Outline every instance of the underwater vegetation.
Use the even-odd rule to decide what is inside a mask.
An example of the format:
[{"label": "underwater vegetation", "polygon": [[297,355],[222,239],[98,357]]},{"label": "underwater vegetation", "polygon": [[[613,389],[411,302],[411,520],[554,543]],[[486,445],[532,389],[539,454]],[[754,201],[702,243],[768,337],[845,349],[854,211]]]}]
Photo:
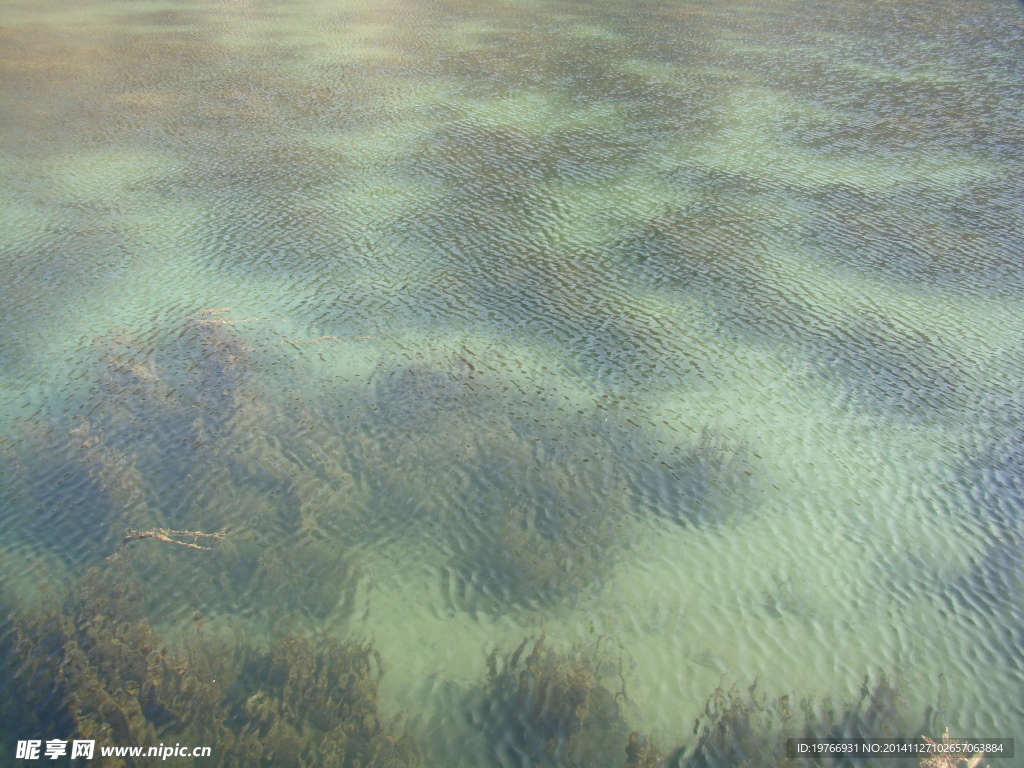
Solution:
[{"label": "underwater vegetation", "polygon": [[17,532],[69,562],[83,558],[81,529],[92,532],[88,542],[107,555],[115,548],[125,529],[223,527],[223,523],[190,520],[189,476],[203,463],[202,445],[225,437],[234,419],[255,403],[246,385],[246,346],[214,310],[179,320],[169,328],[157,327],[134,333],[119,331],[97,338],[87,350],[85,386],[59,414],[45,409],[13,427],[2,473],[15,493],[7,512],[25,521]]},{"label": "underwater vegetation", "polygon": [[[298,402],[274,396],[262,373],[268,355],[251,340],[259,334],[223,306],[154,326],[104,335],[93,344],[92,380],[75,410],[20,426],[25,439],[3,446],[12,509],[27,520],[20,534],[77,566],[117,551],[126,529],[227,532],[214,553],[202,553],[183,570],[181,552],[146,541],[119,555],[119,565],[137,579],[167,581],[176,590],[152,596],[167,611],[227,612],[251,618],[313,622],[350,611],[357,578],[349,554],[351,548],[399,538],[428,542],[445,561],[449,598],[457,608],[500,612],[508,608],[573,603],[583,594],[599,588],[630,541],[622,521],[650,511],[701,524],[726,514],[727,503],[750,469],[742,451],[708,435],[691,448],[683,464],[650,461],[652,478],[628,476],[633,429],[616,428],[588,410],[567,412],[550,394],[528,394],[522,382],[493,373],[480,349],[424,350],[380,357],[370,376],[312,389]],[[689,507],[661,497],[681,483]],[[84,524],[97,535],[85,538],[75,535]]]},{"label": "underwater vegetation", "polygon": [[[229,691],[228,702],[236,725],[243,724],[243,736],[252,742],[247,751],[273,765],[281,761],[298,765],[314,764],[350,766],[415,766],[421,763],[418,750],[411,738],[385,719],[378,707],[377,697],[381,660],[370,645],[326,639],[314,640],[290,633],[280,641],[269,654],[257,654],[245,666],[234,690]],[[277,742],[270,753],[261,741]]]},{"label": "underwater vegetation", "polygon": [[[372,621],[389,622],[392,607],[485,632],[527,619],[613,605],[635,588],[674,597],[731,584],[677,560],[671,571],[636,556],[656,536],[713,558],[706,544],[741,542],[773,467],[794,479],[762,508],[799,512],[804,502],[832,504],[828,473],[798,473],[825,429],[846,449],[914,442],[901,414],[941,415],[955,430],[975,428],[966,388],[984,385],[968,340],[915,323],[977,287],[1012,301],[1022,288],[1021,75],[1019,3],[963,3],[486,3],[462,0],[357,4],[304,3],[129,4],[115,3],[5,4],[13,23],[0,29],[6,179],[2,323],[5,415],[26,421],[0,450],[3,545],[70,575],[101,562],[104,578],[50,613],[46,628],[21,618],[13,656],[38,647],[20,683],[48,685],[31,710],[61,722],[58,734],[112,724],[130,736],[200,735],[223,715],[216,738],[240,765],[290,751],[305,761],[374,762],[401,751],[386,737],[361,752],[331,745],[370,742],[380,721],[369,702],[381,664],[367,646],[281,633],[354,622],[355,585],[373,595]],[[498,741],[524,762],[653,765],[665,759],[654,743],[623,725],[624,701],[586,653],[558,653],[551,637],[496,655],[487,689],[506,706]],[[991,543],[960,583],[914,580],[915,593],[973,600],[982,621],[943,646],[972,660],[989,659],[991,637],[1021,650],[1023,435],[1015,434],[965,469],[965,491],[989,525]],[[375,344],[262,351],[225,311],[174,309],[216,290],[317,326],[316,334],[378,333]],[[769,761],[729,747],[769,715],[763,698],[721,694],[708,717],[699,759],[707,764]],[[869,452],[842,464],[858,501],[881,502],[908,470],[907,495],[928,506],[936,497],[913,449],[875,484]],[[396,352],[460,333],[500,339],[511,375],[491,375],[470,355]],[[818,621],[791,578],[778,577],[759,614],[774,635]],[[665,429],[593,411],[608,392],[642,409],[653,403],[694,403]],[[115,552],[127,528],[226,532],[213,551],[196,552],[148,538]],[[849,400],[780,391],[758,363],[777,352],[782,383],[810,368]],[[892,292],[878,311],[833,310],[845,277]],[[414,579],[389,581],[391,604],[359,569],[393,575],[382,553],[416,551]],[[787,533],[783,518],[754,541],[755,557],[721,567],[744,577],[777,561],[770,533]],[[877,436],[845,430],[823,403],[868,407]],[[163,319],[82,345],[109,316],[149,316]],[[556,403],[539,416],[525,390],[550,369]],[[269,647],[219,640],[226,625],[262,634],[272,626]],[[911,615],[884,590],[872,607],[892,605],[892,634],[902,640]],[[747,625],[750,599],[725,595],[722,619]],[[605,720],[614,741],[600,757],[584,744]],[[674,626],[656,615],[627,632]],[[735,433],[704,423],[723,410]],[[416,650],[416,638],[388,637],[388,646]],[[751,664],[780,653],[758,643]],[[843,566],[843,586],[869,574]],[[982,716],[1013,708],[990,699]],[[855,526],[859,511],[833,510]],[[349,724],[341,734],[320,713]]]},{"label": "underwater vegetation", "polygon": [[561,653],[549,646],[542,632],[537,636],[528,636],[511,653],[501,654],[496,647],[488,657],[488,675],[485,688],[491,705],[487,727],[491,729],[498,749],[519,765],[582,767],[621,764],[628,747],[638,766],[654,753],[636,733],[631,735],[622,718],[619,701],[625,701],[625,692],[608,689],[601,672],[602,663],[614,664],[608,653],[576,651]]},{"label": "underwater vegetation", "polygon": [[1019,178],[1008,173],[953,189],[907,186],[896,191],[874,192],[843,183],[820,187],[803,202],[810,212],[804,227],[806,248],[813,258],[872,277],[884,275],[886,279],[908,286],[938,286],[948,290],[976,292],[992,295],[1018,295],[1022,284],[1017,257],[1022,249],[1021,223],[1024,219]]},{"label": "underwater vegetation", "polygon": [[[719,687],[711,694],[693,728],[695,739],[666,753],[649,737],[626,723],[630,702],[626,692],[622,661],[612,656],[609,646],[558,652],[542,634],[527,637],[512,651],[495,648],[487,658],[488,674],[484,688],[488,703],[487,716],[481,721],[503,763],[526,766],[592,766],[634,768],[771,768],[863,766],[864,760],[787,757],[787,738],[833,739],[903,737],[907,734],[936,733],[937,711],[929,709],[918,724],[904,714],[900,694],[884,675],[872,683],[865,677],[858,700],[841,706],[829,698],[820,701],[807,697],[796,702],[788,695],[774,697],[758,692],[756,681],[745,690]],[[893,766],[917,766],[918,759],[893,759]]]},{"label": "underwater vegetation", "polygon": [[625,749],[626,760],[623,764],[623,768],[657,768],[664,765],[664,757],[658,748],[647,738],[635,731],[630,733]]},{"label": "underwater vegetation", "polygon": [[[765,244],[773,239],[785,242],[793,235],[763,220],[758,203],[749,191],[735,188],[745,177],[721,172],[676,171],[676,175],[696,190],[710,194],[709,200],[667,206],[662,213],[623,235],[614,246],[619,258],[636,277],[654,287],[667,288],[696,298],[709,309],[708,320],[719,333],[766,347],[781,355],[805,357],[822,375],[835,383],[853,408],[917,419],[964,409],[969,395],[969,366],[953,339],[944,331],[914,326],[913,317],[866,303],[843,310],[830,308],[819,301],[820,288],[810,281],[780,272]],[[868,248],[877,248],[889,265],[896,257],[890,253],[896,248],[884,236],[840,235]],[[828,226],[822,225],[820,252],[856,252],[850,245],[826,243]],[[810,249],[816,258],[823,258],[814,245]],[[905,228],[896,227],[895,234],[906,236]],[[834,189],[825,196],[840,197]]]},{"label": "underwater vegetation", "polygon": [[[663,761],[646,763],[667,768],[818,768],[865,768],[876,763],[877,758],[854,758],[847,756],[789,757],[787,739],[921,738],[925,741],[934,741],[921,734],[938,733],[941,712],[930,706],[918,720],[904,710],[900,692],[885,674],[872,681],[865,676],[858,700],[841,705],[828,698],[822,699],[802,698],[796,703],[790,695],[774,697],[758,692],[756,679],[744,692],[736,687],[716,689],[706,702],[704,711],[694,725],[695,745],[673,750]],[[970,768],[978,764],[967,759],[937,760],[926,755],[921,757],[887,757],[886,762],[898,768],[929,766],[936,768]],[[943,736],[934,740],[949,741],[949,731],[947,727]]]},{"label": "underwater vegetation", "polygon": [[[52,738],[96,739],[99,744],[133,744],[143,746],[177,742],[211,747],[213,765],[232,766],[272,765],[413,766],[420,764],[419,754],[411,739],[383,716],[376,699],[382,666],[370,644],[287,633],[266,649],[238,639],[225,643],[206,638],[200,614],[177,644],[166,643],[149,622],[140,585],[126,582],[119,570],[96,568],[86,572],[79,585],[60,606],[36,614],[12,616],[13,630],[4,638],[5,668],[13,695],[6,696],[2,705],[6,730],[20,737],[41,732]],[[148,760],[124,758],[110,764],[130,767]]]},{"label": "underwater vegetation", "polygon": [[[771,768],[787,766],[847,766],[864,765],[864,760],[787,758],[786,739],[791,738],[884,738],[932,731],[934,725],[926,721],[923,729],[907,729],[897,691],[883,675],[872,687],[866,678],[858,701],[839,708],[829,699],[819,702],[803,698],[799,703],[799,713],[787,695],[775,698],[757,692],[756,680],[745,692],[735,689],[717,689],[707,702],[704,713],[695,725],[694,732],[699,737],[696,746],[686,757],[677,754],[668,764],[682,768]],[[916,765],[916,760],[892,758],[894,767]]]},{"label": "underwater vegetation", "polygon": [[[979,421],[984,425],[976,445],[960,452],[951,486],[955,492],[954,500],[969,512],[985,537],[985,550],[968,572],[947,585],[948,594],[966,610],[989,616],[1007,613],[1020,613],[1024,608],[1024,427],[1024,399],[1019,394],[993,393],[984,398],[980,410],[985,416]],[[1018,663],[1024,662],[1020,633],[1017,629],[1005,643]]]},{"label": "underwater vegetation", "polygon": [[667,286],[721,301],[739,292],[748,300],[760,298],[766,287],[762,285],[760,250],[763,239],[772,231],[772,224],[763,220],[756,208],[751,207],[759,181],[740,174],[683,167],[669,171],[669,179],[689,194],[701,195],[696,201],[667,203],[658,214],[621,233],[613,246],[626,267],[645,283],[658,287]]},{"label": "underwater vegetation", "polygon": [[74,562],[84,555],[79,548],[84,544],[76,532],[86,529],[97,538],[108,552],[112,550],[126,527],[149,527],[151,522],[138,514],[146,505],[145,489],[135,456],[102,444],[89,421],[57,423],[39,419],[34,422],[16,424],[3,448],[4,461],[0,469],[7,498],[5,506],[8,516],[24,522],[10,537],[15,541],[29,542],[68,562]]},{"label": "underwater vegetation", "polygon": [[480,407],[487,385],[486,375],[478,373],[471,362],[472,355],[467,350],[465,354],[453,353],[437,361],[421,355],[412,359],[394,360],[386,359],[379,362],[371,380],[370,418],[382,424],[400,425],[412,432],[430,426],[433,419],[450,418],[457,410],[459,418],[465,418],[468,412]]},{"label": "underwater vegetation", "polygon": [[622,532],[614,525],[628,514],[630,497],[615,486],[611,446],[596,438],[581,449],[565,436],[566,415],[551,412],[542,395],[528,395],[513,382],[491,373],[469,349],[382,360],[365,386],[350,388],[341,409],[326,403],[316,419],[340,437],[336,454],[353,487],[342,523],[346,538],[366,541],[402,538],[431,544],[432,556],[442,556],[448,597],[456,608],[500,613],[510,608],[572,602],[584,591],[598,587],[610,570]]},{"label": "underwater vegetation", "polygon": [[[145,514],[166,519],[153,521],[176,529],[191,515],[180,488],[209,455],[203,451],[229,437],[237,422],[262,408],[249,384],[250,349],[227,316],[228,308],[208,309],[164,325],[129,332],[120,331],[96,340],[92,385],[79,412],[68,429],[83,462],[91,465],[90,474],[104,480],[98,464],[133,464],[145,481],[143,490]],[[103,481],[103,488],[114,489],[123,483]],[[134,527],[149,527],[150,521],[140,520]],[[108,505],[119,507],[117,500],[108,499]]]},{"label": "underwater vegetation", "polygon": [[210,667],[210,659],[191,648],[170,649],[163,645],[144,617],[145,609],[140,586],[110,579],[108,574],[96,568],[84,576],[76,592],[60,606],[24,617],[12,616],[14,632],[6,638],[7,661],[18,696],[8,698],[9,705],[19,700],[26,709],[8,712],[9,721],[54,734],[54,738],[71,737],[153,743],[167,730],[189,734],[205,726],[202,711],[213,706],[220,695],[220,685],[210,682],[225,679]]},{"label": "underwater vegetation", "polygon": [[[349,608],[355,582],[348,549],[404,536],[433,543],[456,576],[456,604],[489,610],[563,602],[600,585],[612,566],[623,534],[617,527],[635,504],[615,459],[616,433],[592,431],[589,418],[570,417],[550,402],[539,412],[536,399],[515,382],[494,374],[468,349],[382,357],[370,377],[313,390],[298,404],[272,395],[261,373],[267,355],[247,341],[247,328],[226,309],[217,307],[159,326],[104,336],[95,342],[91,381],[73,410],[23,423],[4,447],[4,478],[13,516],[26,520],[18,535],[78,566],[117,551],[126,530],[227,531],[215,554],[201,554],[189,568],[181,569],[181,554],[149,541],[122,554],[120,567],[178,587],[168,604],[247,615],[291,614],[294,620],[318,620]],[[565,430],[586,430],[576,448],[565,436]],[[93,536],[77,535],[84,525]]]},{"label": "underwater vegetation", "polygon": [[561,603],[574,604],[582,594],[599,589],[615,562],[615,533],[606,511],[573,501],[571,495],[549,487],[538,491],[540,499],[511,491],[510,498],[493,491],[481,497],[490,503],[486,526],[470,547],[461,547],[453,552],[452,566],[456,573],[455,588],[448,598],[465,610],[483,610],[500,613],[512,608],[549,606]]},{"label": "underwater vegetation", "polygon": [[753,499],[758,486],[757,455],[753,449],[705,427],[694,441],[667,446],[646,445],[641,455],[650,452],[649,458],[639,463],[631,479],[640,509],[662,520],[679,525],[699,527],[730,524],[755,511],[757,506]]},{"label": "underwater vegetation", "polygon": [[11,515],[25,519],[17,534],[74,565],[93,563],[118,549],[126,530],[165,529],[228,533],[214,556],[200,555],[183,570],[181,555],[149,541],[118,555],[118,565],[136,579],[164,581],[177,589],[155,594],[168,610],[222,610],[249,615],[293,614],[293,619],[324,618],[355,588],[346,553],[328,519],[337,513],[321,490],[335,491],[343,479],[313,462],[291,415],[262,395],[259,378],[252,373],[259,363],[227,308],[217,308],[133,333],[122,331],[96,340],[92,382],[74,415],[44,416],[17,426],[4,451]]},{"label": "underwater vegetation", "polygon": [[928,332],[911,327],[901,319],[872,314],[829,329],[829,344],[833,352],[815,351],[815,363],[825,373],[841,382],[851,393],[856,407],[889,412],[912,418],[961,410],[967,402],[969,391],[966,383],[968,364],[941,334]]},{"label": "underwater vegetation", "polygon": [[[399,767],[425,764],[414,738],[381,710],[378,699],[383,661],[370,643],[286,631],[271,638],[268,646],[241,636],[210,636],[200,613],[174,627],[164,622],[162,636],[151,622],[144,587],[114,565],[89,569],[59,603],[13,610],[0,642],[2,683],[7,694],[0,702],[4,737],[16,739],[45,732],[48,738],[86,738],[105,744],[177,743],[210,746],[212,755],[203,764],[242,768],[250,765]],[[718,688],[694,725],[695,743],[666,752],[627,720],[631,708],[621,652],[602,640],[591,648],[556,649],[543,632],[527,637],[512,650],[494,648],[488,656],[486,678],[478,689],[484,705],[477,723],[494,754],[495,764],[579,768],[776,768],[801,765],[823,768],[863,765],[853,760],[786,758],[786,738],[844,738],[936,733],[937,712],[929,710],[917,726],[902,712],[900,694],[884,675],[872,685],[865,679],[859,700],[843,707],[826,700],[774,698],[758,693],[756,681],[746,690]],[[127,767],[144,764],[144,759],[121,758],[110,764]],[[917,765],[915,760],[895,760],[895,767]]]}]

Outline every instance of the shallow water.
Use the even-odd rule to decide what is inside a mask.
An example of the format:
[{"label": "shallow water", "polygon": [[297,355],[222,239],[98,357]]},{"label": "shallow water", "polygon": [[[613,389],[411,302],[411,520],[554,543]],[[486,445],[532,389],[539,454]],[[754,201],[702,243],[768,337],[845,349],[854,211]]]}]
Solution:
[{"label": "shallow water", "polygon": [[[614,647],[622,720],[668,749],[694,746],[693,723],[720,684],[809,699],[856,700],[863,679],[895,678],[911,721],[933,708],[955,736],[1018,737],[1024,717],[1024,440],[1024,57],[1024,20],[1020,3],[986,2],[444,2],[1,2],[0,199],[0,532],[4,613],[29,616],[88,569],[126,561],[155,628],[173,642],[204,616],[204,635],[267,643],[286,629],[371,640],[382,659],[381,708],[404,721],[430,765],[526,765],[533,759],[486,729],[487,655],[542,630],[554,649]],[[227,532],[211,553],[141,540],[117,552],[124,528]]]}]

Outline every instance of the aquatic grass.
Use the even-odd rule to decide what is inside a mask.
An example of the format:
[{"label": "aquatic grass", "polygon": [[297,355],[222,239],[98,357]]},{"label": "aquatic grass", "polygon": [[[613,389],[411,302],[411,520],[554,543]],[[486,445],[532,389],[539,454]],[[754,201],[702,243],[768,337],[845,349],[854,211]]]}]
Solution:
[{"label": "aquatic grass", "polygon": [[[888,287],[866,297],[817,264],[782,254],[781,244],[765,248],[764,241],[775,229],[746,207],[747,196],[733,205],[708,203],[666,207],[665,212],[623,238],[614,246],[625,268],[654,287],[696,297],[713,310],[708,319],[722,331],[737,338],[811,360],[826,380],[838,380],[852,391],[853,407],[890,409],[910,418],[928,418],[933,414],[963,408],[974,375],[961,350],[968,327],[945,319],[932,307],[941,325],[924,326],[907,309],[922,302]],[[708,184],[735,186],[729,177],[715,181],[707,173],[689,173],[697,190]],[[716,189],[719,202],[725,193]]]},{"label": "aquatic grass", "polygon": [[[180,642],[168,645],[152,626],[145,605],[145,585],[127,579],[116,563],[88,571],[61,604],[33,616],[14,616],[14,632],[4,637],[6,673],[23,706],[17,712],[5,711],[6,726],[17,726],[19,735],[36,728],[56,738],[94,739],[101,743],[129,743],[145,746],[174,742],[208,745],[218,766],[335,764],[346,766],[419,765],[418,748],[393,720],[389,722],[379,709],[377,695],[381,670],[380,658],[369,643],[286,634],[266,650],[243,640],[225,646],[206,638],[201,613],[192,618],[194,627]],[[140,762],[127,756],[115,764],[132,767]],[[14,700],[7,697],[1,706],[6,710]]]},{"label": "aquatic grass", "polygon": [[[72,425],[43,420],[15,425],[11,432],[19,437],[7,453],[4,471],[5,485],[12,494],[8,508],[11,519],[20,523],[10,538],[21,545],[43,550],[56,559],[71,564],[80,562],[94,546],[110,551],[127,525],[148,525],[154,522],[147,513],[148,488],[139,472],[135,456],[103,444],[87,421]],[[83,529],[90,531],[95,540],[87,544],[76,534]]]},{"label": "aquatic grass", "polygon": [[[919,732],[921,728],[908,730],[898,690],[883,676],[873,683],[865,678],[858,701],[839,706],[829,699],[820,700],[801,699],[797,707],[789,695],[771,697],[757,692],[757,682],[752,683],[745,693],[737,689],[720,687],[712,694],[694,728],[698,738],[696,745],[684,755],[677,753],[678,765],[688,768],[723,768],[741,765],[754,767],[810,765],[821,767],[839,765],[862,765],[869,761],[830,756],[822,758],[787,757],[787,738],[847,739],[854,738],[897,738],[906,733]],[[893,757],[893,764],[899,766],[917,765],[917,759]],[[924,732],[931,730],[930,713],[926,717]]]},{"label": "aquatic grass", "polygon": [[968,612],[986,614],[1024,609],[1024,583],[1021,578],[1024,553],[1024,438],[1021,432],[1021,417],[1024,413],[1020,397],[989,395],[976,407],[984,416],[984,429],[980,430],[973,444],[964,446],[956,457],[955,471],[950,482],[954,492],[951,499],[966,509],[984,549],[970,558],[968,573],[961,572],[946,582],[943,592]]},{"label": "aquatic grass", "polygon": [[[759,480],[756,453],[753,449],[729,440],[705,426],[694,441],[678,441],[672,446],[661,446],[653,435],[647,436],[638,452],[643,457],[637,470],[629,475],[637,507],[644,512],[664,521],[678,525],[694,527],[736,525],[742,517],[757,514],[757,507],[752,503]],[[629,450],[637,450],[638,446],[631,444]]]},{"label": "aquatic grass", "polygon": [[[471,368],[471,357],[458,357],[441,369],[386,365],[375,374],[374,397],[360,424],[346,441],[347,471],[371,495],[362,502],[370,529],[390,538],[398,532],[445,542],[452,527],[464,532],[458,546],[443,544],[461,581],[468,590],[466,608],[496,600],[489,610],[505,610],[518,604],[541,604],[575,597],[581,590],[596,585],[612,560],[613,537],[611,525],[614,516],[595,494],[595,490],[609,487],[603,459],[586,465],[567,457],[567,466],[546,466],[538,461],[532,439],[518,434],[508,412],[494,394],[503,383]],[[584,478],[597,485],[587,489]]]},{"label": "aquatic grass", "polygon": [[542,632],[536,636],[525,638],[517,648],[503,655],[497,647],[488,656],[487,694],[492,703],[486,727],[491,730],[497,747],[517,763],[529,765],[574,766],[619,765],[625,756],[627,745],[633,743],[620,711],[620,700],[627,701],[625,691],[610,689],[601,669],[603,663],[613,667],[616,662],[611,651],[605,650],[560,652],[551,646]]},{"label": "aquatic grass", "polygon": [[[1021,219],[1023,213],[1011,204],[1013,182],[1002,176],[947,189],[924,185],[907,185],[894,194],[882,194],[839,184],[821,188],[807,201],[806,248],[809,256],[875,279],[879,275],[915,290],[925,287],[982,293],[989,296],[1012,295],[1019,281],[1015,258],[1018,233],[1007,228],[1010,222]],[[976,218],[967,213],[994,199],[1002,201],[1007,224],[978,228]]]}]

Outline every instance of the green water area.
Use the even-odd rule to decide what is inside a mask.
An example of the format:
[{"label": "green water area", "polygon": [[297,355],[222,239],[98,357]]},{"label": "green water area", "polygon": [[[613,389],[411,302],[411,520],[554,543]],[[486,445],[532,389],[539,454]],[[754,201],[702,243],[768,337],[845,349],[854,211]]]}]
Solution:
[{"label": "green water area", "polygon": [[[1005,0],[0,0],[0,765],[16,765],[19,740],[95,740],[98,766],[154,766],[154,758],[98,757],[100,746],[208,745],[210,757],[166,761],[195,766],[425,766],[440,768],[610,768],[868,765],[870,761],[788,757],[787,737],[1024,738],[1024,3]],[[986,756],[980,766],[1024,766],[1024,758]],[[884,765],[920,765],[908,755]]]}]

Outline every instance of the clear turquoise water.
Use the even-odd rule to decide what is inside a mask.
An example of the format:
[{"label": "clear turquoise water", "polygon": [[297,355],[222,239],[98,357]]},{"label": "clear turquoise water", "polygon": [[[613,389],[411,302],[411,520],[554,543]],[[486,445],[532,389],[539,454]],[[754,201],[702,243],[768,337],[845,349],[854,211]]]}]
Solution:
[{"label": "clear turquoise water", "polygon": [[228,532],[214,554],[138,541],[133,557],[157,627],[167,638],[190,632],[199,610],[208,635],[267,639],[287,628],[371,639],[386,665],[380,695],[440,765],[501,765],[511,759],[473,728],[488,653],[539,630],[558,648],[591,647],[599,636],[621,649],[626,721],[667,747],[693,745],[693,722],[719,684],[812,698],[856,699],[863,677],[896,676],[909,712],[938,707],[954,734],[1019,737],[1024,719],[1024,484],[1024,160],[1024,22],[1020,3],[1002,2],[449,2],[0,2],[0,6],[0,326],[0,584],[6,613],[23,614],[114,552],[126,527]]}]

